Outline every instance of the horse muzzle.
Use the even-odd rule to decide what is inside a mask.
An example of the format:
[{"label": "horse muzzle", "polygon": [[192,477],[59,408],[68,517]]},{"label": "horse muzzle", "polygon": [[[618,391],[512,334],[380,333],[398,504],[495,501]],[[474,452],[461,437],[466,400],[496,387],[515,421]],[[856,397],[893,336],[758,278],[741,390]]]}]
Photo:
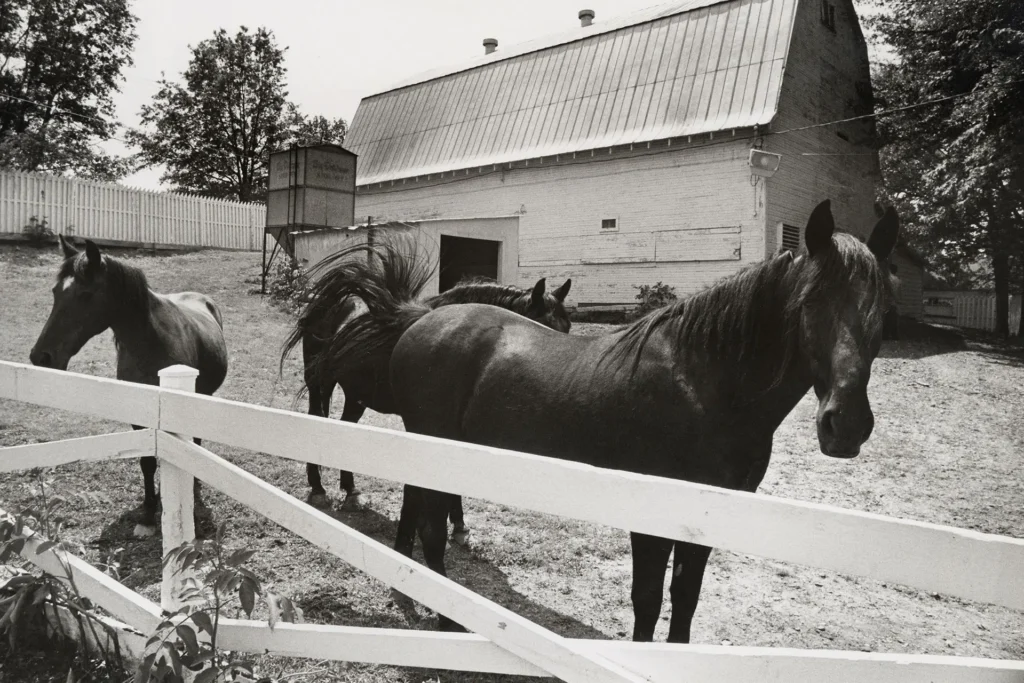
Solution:
[{"label": "horse muzzle", "polygon": [[62,370],[66,370],[69,363],[69,358],[61,358],[51,352],[39,350],[34,348],[30,353],[30,362],[34,365],[40,367]]},{"label": "horse muzzle", "polygon": [[857,411],[844,411],[837,408],[829,407],[819,411],[817,426],[819,445],[822,453],[830,457],[849,459],[858,456],[861,447],[868,439],[873,429],[874,421],[870,408]]}]

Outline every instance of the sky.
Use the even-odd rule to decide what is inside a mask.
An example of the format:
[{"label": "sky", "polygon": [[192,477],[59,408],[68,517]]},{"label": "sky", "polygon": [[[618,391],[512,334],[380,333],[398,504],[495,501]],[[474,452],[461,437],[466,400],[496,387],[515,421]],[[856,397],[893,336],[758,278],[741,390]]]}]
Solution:
[{"label": "sky", "polygon": [[[279,47],[287,47],[285,61],[289,98],[305,115],[319,115],[351,121],[361,98],[420,72],[483,55],[483,38],[496,38],[501,48],[579,26],[578,11],[585,8],[595,10],[595,23],[657,4],[659,0],[366,0],[135,0],[131,7],[138,20],[132,67],[125,70],[121,93],[114,98],[118,122],[131,128],[139,125],[138,110],[155,95],[160,77],[176,80],[189,64],[189,46],[208,38],[220,27],[233,34],[241,24],[253,29],[262,25],[274,32]],[[150,189],[161,189],[158,169],[146,169],[124,179],[123,184]],[[123,155],[129,151],[115,140],[103,146],[109,151]]]}]

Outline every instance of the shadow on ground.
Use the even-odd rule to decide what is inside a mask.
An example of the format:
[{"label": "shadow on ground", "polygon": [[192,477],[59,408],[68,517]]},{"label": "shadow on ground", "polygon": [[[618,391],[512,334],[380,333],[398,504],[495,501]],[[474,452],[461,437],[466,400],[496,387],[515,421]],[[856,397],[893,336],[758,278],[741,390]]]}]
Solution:
[{"label": "shadow on ground", "polygon": [[[447,571],[462,585],[476,593],[564,637],[606,639],[608,635],[588,625],[536,602],[512,588],[507,577],[499,568],[475,555],[472,551],[450,543],[445,555]],[[392,599],[404,618],[393,617],[382,620],[380,614],[364,614],[353,608],[346,598],[324,590],[320,596],[310,596],[303,600],[303,608],[310,621],[357,626],[435,630],[437,626],[436,616],[424,617],[415,609],[414,601],[392,590]],[[372,510],[352,512],[334,509],[324,511],[335,519],[391,548],[397,531],[397,522]],[[413,556],[416,561],[424,564],[418,539]]]}]

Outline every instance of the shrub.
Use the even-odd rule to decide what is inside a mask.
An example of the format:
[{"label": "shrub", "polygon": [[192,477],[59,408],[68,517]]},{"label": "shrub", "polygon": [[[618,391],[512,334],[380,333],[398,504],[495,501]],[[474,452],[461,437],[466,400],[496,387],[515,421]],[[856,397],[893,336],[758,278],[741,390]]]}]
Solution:
[{"label": "shrub", "polygon": [[272,683],[273,679],[254,674],[252,661],[222,650],[218,644],[220,618],[235,598],[237,612],[251,618],[257,598],[263,597],[268,609],[268,623],[272,630],[278,622],[302,623],[302,610],[288,598],[264,590],[258,577],[244,566],[258,551],[250,548],[242,548],[229,552],[225,546],[226,523],[222,523],[212,540],[193,540],[169,551],[162,560],[164,567],[173,566],[176,573],[191,568],[197,575],[187,577],[176,598],[185,605],[161,622],[146,644],[146,656],[137,670],[136,683],[184,683],[192,673],[195,683],[210,683],[217,681]]},{"label": "shrub", "polygon": [[[286,258],[276,262],[267,276],[266,285],[266,295],[271,303],[290,313],[294,313],[309,301],[312,289],[306,274],[296,260],[292,258]],[[257,276],[246,280],[246,284],[260,285],[262,280]],[[248,290],[249,294],[260,294],[261,290],[258,285]]]},{"label": "shrub", "polygon": [[674,287],[664,284],[660,281],[653,285],[649,285],[633,286],[640,291],[635,298],[639,303],[635,310],[636,316],[642,316],[654,310],[670,304],[677,300]]},{"label": "shrub", "polygon": [[[48,494],[48,483],[37,468],[31,472],[38,483],[31,488],[32,502],[24,508],[0,518],[0,565],[8,565],[8,579],[0,585],[0,633],[8,642],[11,652],[18,652],[25,646],[38,647],[43,639],[63,643],[74,640],[74,635],[66,630],[65,624],[54,611],[61,610],[76,623],[79,639],[89,634],[92,643],[108,649],[92,653],[82,646],[78,667],[85,677],[80,679],[69,671],[69,680],[108,680],[107,676],[118,676],[124,669],[116,631],[97,617],[96,608],[79,591],[68,559],[69,545],[61,539],[61,532],[66,522],[67,501],[59,496]],[[18,554],[29,551],[37,555],[50,551],[57,562],[61,576],[34,570]],[[82,493],[77,496],[88,503],[110,503],[102,494]],[[118,579],[115,561],[106,565],[106,572]]]},{"label": "shrub", "polygon": [[45,218],[39,220],[36,216],[32,216],[29,220],[28,224],[23,227],[22,232],[28,239],[31,244],[35,246],[39,246],[51,242],[55,236],[53,232],[49,227]]}]

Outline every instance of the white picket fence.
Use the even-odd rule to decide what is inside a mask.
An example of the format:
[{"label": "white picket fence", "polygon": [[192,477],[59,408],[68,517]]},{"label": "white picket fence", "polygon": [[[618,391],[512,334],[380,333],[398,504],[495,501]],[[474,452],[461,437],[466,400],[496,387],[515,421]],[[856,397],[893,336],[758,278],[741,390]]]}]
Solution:
[{"label": "white picket fence", "polygon": [[[924,291],[925,315],[927,320],[961,327],[991,331],[996,330],[996,295],[991,292],[967,291]],[[1009,300],[1009,328],[1012,335],[1018,328],[1022,312],[1022,295],[1010,295]]]},{"label": "white picket fence", "polygon": [[53,232],[131,245],[181,247],[204,247],[256,251],[261,249],[266,210],[263,204],[226,201],[188,195],[141,190],[120,185],[38,174],[0,170],[0,233],[19,234],[32,218],[45,222]]},{"label": "white picket fence", "polygon": [[[262,621],[222,619],[221,647],[236,651],[453,670],[555,677],[567,681],[717,681],[1022,683],[1024,662],[960,657],[764,648],[637,643],[563,638],[433,572],[274,487],[188,440],[188,436],[287,458],[486,499],[509,505],[900,584],[1024,611],[1024,540],[594,467],[564,461],[331,420],[189,393],[196,373],[180,366],[164,370],[159,388],[0,361],[0,397],[143,426],[145,430],[0,449],[0,472],[89,460],[155,455],[161,460],[162,530],[165,551],[192,537],[192,476],[196,477],[415,600],[467,626],[474,633],[464,634],[307,624],[279,624],[272,630]],[[123,623],[122,648],[138,657],[146,636],[161,619],[161,608],[80,560],[71,558],[79,590]],[[26,546],[23,557],[54,573],[59,569],[51,550],[36,556],[37,543]],[[172,587],[181,579],[165,574],[161,607],[173,609]]]}]

